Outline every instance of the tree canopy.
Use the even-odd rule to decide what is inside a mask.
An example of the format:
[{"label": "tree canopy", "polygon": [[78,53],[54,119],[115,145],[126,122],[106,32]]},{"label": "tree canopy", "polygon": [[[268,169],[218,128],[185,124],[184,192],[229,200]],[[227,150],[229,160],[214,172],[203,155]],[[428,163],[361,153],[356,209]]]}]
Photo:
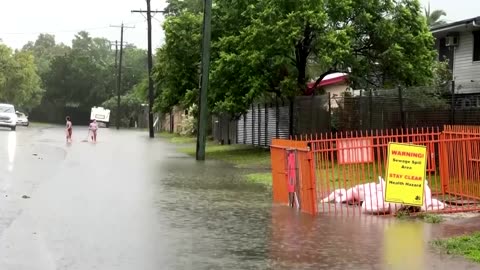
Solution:
[{"label": "tree canopy", "polygon": [[28,111],[39,104],[44,92],[41,87],[41,81],[39,76],[37,73],[37,68],[34,61],[34,56],[28,52],[13,52],[10,48],[0,43],[0,102],[5,102],[13,104],[19,109]]},{"label": "tree canopy", "polygon": [[179,104],[187,106],[193,102],[198,94],[198,85],[200,65],[200,53],[202,16],[188,11],[184,11],[180,15],[168,17],[164,25],[165,35],[165,45],[157,51],[154,75],[157,89],[161,91],[156,100],[155,107],[159,110],[163,112],[169,111],[172,106]]},{"label": "tree canopy", "polygon": [[[71,47],[61,44],[56,44],[54,35],[40,34],[35,42],[29,42],[22,48],[21,53],[32,55],[32,60],[41,79],[42,88],[45,89],[43,99],[37,101],[43,100],[41,106],[37,106],[34,117],[48,121],[58,121],[64,118],[64,108],[76,108],[82,111],[89,111],[92,106],[99,106],[117,94],[116,82],[117,65],[115,51],[110,41],[104,38],[92,37],[88,32],[82,31],[75,35]],[[139,49],[132,45],[124,45],[121,96],[129,96],[133,90],[146,76],[146,63],[147,55],[145,50]]]},{"label": "tree canopy", "polygon": [[441,25],[446,23],[446,21],[441,19],[442,17],[447,15],[445,11],[443,10],[435,10],[431,11],[430,7],[430,3],[429,3],[427,8],[425,8],[425,16],[427,20],[427,25],[431,27]]},{"label": "tree canopy", "polygon": [[[316,87],[307,87],[308,81],[315,80],[317,85],[327,74],[338,71],[349,73],[351,83],[357,87],[389,87],[397,85],[418,86],[432,84],[435,59],[434,42],[418,0],[367,0],[363,1],[341,0],[307,0],[301,1],[279,0],[217,0],[213,8],[212,33],[211,86],[209,90],[209,106],[212,111],[218,113],[228,112],[233,115],[245,112],[253,101],[277,96],[289,98],[298,95],[314,95]],[[164,46],[158,50],[156,62],[157,109],[167,111],[176,105],[188,106],[196,102],[198,88],[202,16],[197,0],[184,1],[170,0],[169,5],[171,10],[164,26],[166,37]]]}]

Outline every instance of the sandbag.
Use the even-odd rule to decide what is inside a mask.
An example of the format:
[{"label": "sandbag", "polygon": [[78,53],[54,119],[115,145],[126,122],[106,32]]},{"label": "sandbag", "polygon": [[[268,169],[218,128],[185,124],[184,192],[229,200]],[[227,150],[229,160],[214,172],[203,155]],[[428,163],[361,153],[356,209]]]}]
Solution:
[{"label": "sandbag", "polygon": [[345,202],[346,200],[347,190],[343,189],[338,189],[329,194],[329,196],[325,197],[321,202],[325,203],[326,202],[333,202],[338,203]]}]

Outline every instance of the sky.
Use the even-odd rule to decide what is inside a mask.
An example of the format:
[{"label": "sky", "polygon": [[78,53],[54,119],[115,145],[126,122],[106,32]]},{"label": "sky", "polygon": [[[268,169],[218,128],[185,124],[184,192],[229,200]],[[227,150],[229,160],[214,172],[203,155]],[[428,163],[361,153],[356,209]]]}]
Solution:
[{"label": "sky", "polygon": [[480,0],[419,0],[423,6],[427,6],[430,1],[430,6],[431,10],[440,9],[445,11],[447,14],[447,16],[443,18],[449,23],[461,20],[475,17],[480,16]]},{"label": "sky", "polygon": [[[145,0],[31,0],[0,0],[0,39],[7,45],[13,48],[20,48],[29,41],[35,41],[39,33],[47,33],[54,34],[57,41],[70,45],[75,33],[86,29],[93,37],[105,37],[112,41],[120,39],[120,28],[113,28],[109,25],[119,25],[123,22],[129,26],[136,26],[132,29],[125,29],[124,36],[125,42],[134,44],[141,48],[147,48],[147,24],[144,16],[138,13],[131,14],[131,9],[147,9]],[[423,5],[427,5],[429,1],[432,9],[444,9],[448,15],[445,19],[449,22],[480,16],[480,0],[419,0]],[[164,18],[162,14],[156,14],[152,22],[152,43],[154,47],[159,47],[163,43],[164,37],[161,27]],[[152,10],[162,10],[166,5],[165,0],[152,0]]]},{"label": "sky", "polygon": [[[146,9],[146,0],[140,0],[22,0],[0,0],[0,39],[8,46],[14,48],[20,48],[29,41],[35,41],[40,33],[49,33],[55,35],[57,43],[61,42],[70,45],[76,33],[82,30],[87,30],[93,37],[104,37],[112,41],[120,40],[120,28],[114,28],[109,26],[120,26],[123,20],[125,26],[134,26],[134,29],[124,29],[124,41],[136,45],[141,48],[147,48],[147,27],[146,14],[131,13],[131,10]],[[154,14],[152,21],[152,44],[154,48],[158,47],[163,43],[164,37],[161,25],[164,20],[163,14]],[[152,10],[163,10],[166,6],[165,0],[151,0]]]}]

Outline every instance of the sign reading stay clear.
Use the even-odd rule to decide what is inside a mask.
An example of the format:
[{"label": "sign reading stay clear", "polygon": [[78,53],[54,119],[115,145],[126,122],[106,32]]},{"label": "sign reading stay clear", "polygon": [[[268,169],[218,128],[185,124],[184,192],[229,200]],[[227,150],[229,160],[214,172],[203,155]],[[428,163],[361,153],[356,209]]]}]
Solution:
[{"label": "sign reading stay clear", "polygon": [[393,143],[389,143],[388,150],[388,158],[385,193],[385,202],[398,203],[415,206],[422,206],[424,198],[424,186],[426,174],[426,156],[427,152],[425,146],[408,144]]}]

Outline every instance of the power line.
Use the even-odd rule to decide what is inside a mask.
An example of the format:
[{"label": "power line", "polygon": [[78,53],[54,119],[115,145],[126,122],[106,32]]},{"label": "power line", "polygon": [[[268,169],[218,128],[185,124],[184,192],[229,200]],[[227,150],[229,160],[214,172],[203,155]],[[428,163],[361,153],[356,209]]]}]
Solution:
[{"label": "power line", "polygon": [[[0,32],[0,35],[25,35],[42,34],[46,34],[65,33],[74,33],[82,31],[88,31],[101,30],[110,28],[110,26],[100,26],[98,27],[86,28],[74,30],[61,30],[49,31],[29,32]],[[132,24],[135,26],[136,24],[145,22],[145,20],[141,21],[136,21],[125,23],[126,25],[128,24]]]}]

